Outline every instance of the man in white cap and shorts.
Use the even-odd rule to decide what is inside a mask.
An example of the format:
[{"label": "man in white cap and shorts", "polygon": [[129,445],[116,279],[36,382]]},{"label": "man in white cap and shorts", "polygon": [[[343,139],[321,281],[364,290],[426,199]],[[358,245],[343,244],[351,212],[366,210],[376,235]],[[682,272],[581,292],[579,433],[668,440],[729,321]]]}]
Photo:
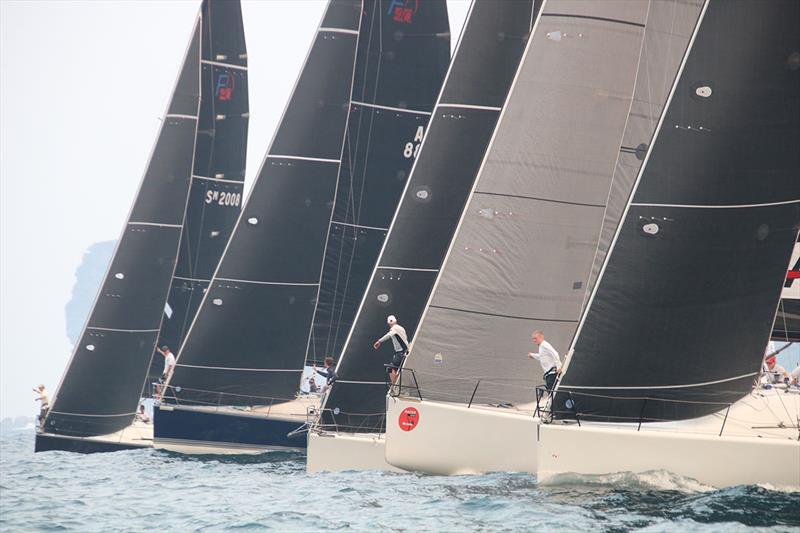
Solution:
[{"label": "man in white cap and shorts", "polygon": [[387,322],[390,330],[373,344],[374,349],[379,349],[380,345],[391,338],[394,350],[392,361],[388,368],[390,374],[391,384],[394,385],[399,371],[408,352],[408,342],[406,330],[397,323],[397,318],[393,315],[387,316]]}]

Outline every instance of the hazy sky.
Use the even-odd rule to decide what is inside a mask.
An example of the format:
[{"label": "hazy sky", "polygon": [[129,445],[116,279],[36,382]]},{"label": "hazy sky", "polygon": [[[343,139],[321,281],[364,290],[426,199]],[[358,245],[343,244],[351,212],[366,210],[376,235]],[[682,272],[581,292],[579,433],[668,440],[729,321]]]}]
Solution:
[{"label": "hazy sky", "polygon": [[[76,269],[85,250],[94,242],[118,238],[141,178],[182,59],[200,1],[0,1],[0,417],[36,414],[31,387],[43,381],[53,394],[72,350],[66,336],[64,306],[70,297]],[[252,182],[288,98],[326,4],[324,0],[242,1],[249,60],[250,118],[246,186]],[[448,0],[452,33],[456,39],[469,6],[468,0]]]}]

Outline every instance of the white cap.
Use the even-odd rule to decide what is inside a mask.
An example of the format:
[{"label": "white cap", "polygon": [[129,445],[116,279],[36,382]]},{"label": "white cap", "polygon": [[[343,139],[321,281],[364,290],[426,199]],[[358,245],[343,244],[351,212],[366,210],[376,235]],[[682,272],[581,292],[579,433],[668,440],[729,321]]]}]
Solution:
[{"label": "white cap", "polygon": [[393,315],[389,315],[387,318],[387,323],[390,324],[396,323],[397,321],[396,317]]}]

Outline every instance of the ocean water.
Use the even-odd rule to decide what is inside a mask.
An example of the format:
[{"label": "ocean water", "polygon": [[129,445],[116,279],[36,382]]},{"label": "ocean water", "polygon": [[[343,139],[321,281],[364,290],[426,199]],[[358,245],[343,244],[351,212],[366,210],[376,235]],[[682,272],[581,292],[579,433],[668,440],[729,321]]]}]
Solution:
[{"label": "ocean water", "polygon": [[186,531],[506,531],[741,531],[745,530],[800,531],[800,492],[778,491],[755,485],[718,490],[659,471],[641,475],[620,474],[598,478],[564,478],[558,486],[539,486],[534,476],[523,474],[502,474],[451,477],[373,472],[306,474],[303,454],[276,452],[255,456],[187,456],[154,450],[125,451],[108,454],[80,455],[61,452],[33,453],[33,430],[19,430],[0,434],[0,531],[67,531],[90,532],[143,531],[181,532]]}]

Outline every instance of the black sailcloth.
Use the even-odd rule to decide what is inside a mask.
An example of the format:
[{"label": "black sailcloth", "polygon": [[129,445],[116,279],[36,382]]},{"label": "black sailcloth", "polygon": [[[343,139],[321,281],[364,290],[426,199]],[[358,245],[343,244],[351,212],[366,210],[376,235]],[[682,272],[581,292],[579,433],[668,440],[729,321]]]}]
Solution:
[{"label": "black sailcloth", "polygon": [[170,284],[176,262],[183,219],[190,184],[200,91],[200,21],[198,17],[179,77],[133,206],[94,305],[44,423],[44,432],[83,437],[112,433],[129,425],[133,420],[153,353]]},{"label": "black sailcloth", "polygon": [[391,343],[384,344],[377,353],[371,344],[387,330],[386,316],[394,313],[409,335],[413,335],[482,161],[529,36],[534,7],[532,1],[511,1],[499,3],[489,0],[476,0],[472,7],[429,126],[429,130],[398,208],[383,250],[371,278],[337,368],[338,379],[325,403],[321,424],[344,431],[365,432],[383,431],[386,393],[384,365],[392,359]]},{"label": "black sailcloth", "polygon": [[[177,354],[241,211],[245,166],[249,109],[246,49],[240,1],[232,1],[205,1],[202,8],[203,17],[201,75],[201,103],[191,184],[178,261],[170,290],[158,344],[167,345]],[[158,378],[163,368],[163,357],[156,355],[150,368],[150,379]]]},{"label": "black sailcloth", "polygon": [[293,397],[299,385],[319,283],[320,271],[327,231],[330,222],[348,113],[362,10],[361,0],[330,0],[281,121],[243,210],[181,349],[172,381],[179,401],[251,405]]},{"label": "black sailcloth", "polygon": [[748,393],[757,377],[800,223],[800,101],[800,4],[794,1],[709,0],[664,116],[608,257],[573,344],[573,352],[558,389],[556,416],[608,421],[682,420],[716,412]]},{"label": "black sailcloth", "polygon": [[338,357],[373,269],[423,137],[450,60],[450,38],[446,2],[442,0],[404,3],[388,0],[370,0],[365,3],[365,17],[369,17],[369,33],[361,31],[350,113],[332,220],[328,232],[321,283],[307,359],[319,362],[326,356]]}]

